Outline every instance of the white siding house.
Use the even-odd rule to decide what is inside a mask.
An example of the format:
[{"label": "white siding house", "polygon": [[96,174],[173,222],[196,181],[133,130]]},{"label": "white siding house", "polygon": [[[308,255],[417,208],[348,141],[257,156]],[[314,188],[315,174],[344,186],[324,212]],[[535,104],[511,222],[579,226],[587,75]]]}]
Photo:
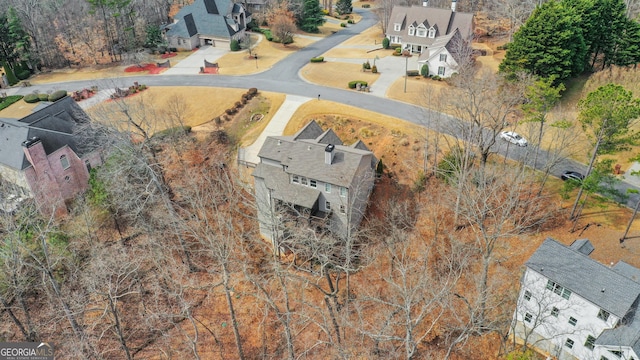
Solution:
[{"label": "white siding house", "polygon": [[640,341],[640,321],[636,315],[640,292],[640,270],[622,262],[610,267],[605,266],[588,257],[593,248],[588,240],[578,240],[568,247],[552,239],[547,239],[526,263],[526,269],[521,280],[521,288],[515,313],[512,334],[521,342],[546,355],[562,359],[608,360],[619,359],[639,359]]}]

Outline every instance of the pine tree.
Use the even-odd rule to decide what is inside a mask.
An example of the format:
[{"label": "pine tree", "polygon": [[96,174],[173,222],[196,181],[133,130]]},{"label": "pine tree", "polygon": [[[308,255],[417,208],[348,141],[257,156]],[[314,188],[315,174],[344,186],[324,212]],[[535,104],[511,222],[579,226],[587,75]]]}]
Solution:
[{"label": "pine tree", "polygon": [[579,19],[572,11],[556,1],[549,1],[538,7],[527,21],[514,35],[514,40],[509,46],[504,60],[500,65],[500,71],[508,73],[514,73],[523,70],[544,78],[557,76],[557,81],[562,81],[572,76],[578,75],[584,70],[586,58],[586,48]]},{"label": "pine tree", "polygon": [[300,27],[303,31],[311,33],[316,33],[320,30],[317,28],[325,22],[324,15],[320,6],[319,0],[305,0],[304,5]]}]

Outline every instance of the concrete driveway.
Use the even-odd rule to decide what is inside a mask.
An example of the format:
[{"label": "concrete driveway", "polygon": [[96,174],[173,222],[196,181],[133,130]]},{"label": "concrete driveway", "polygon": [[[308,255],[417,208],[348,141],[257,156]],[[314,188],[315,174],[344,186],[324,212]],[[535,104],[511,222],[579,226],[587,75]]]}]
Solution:
[{"label": "concrete driveway", "polygon": [[176,64],[172,64],[172,67],[163,73],[163,75],[188,75],[199,74],[200,68],[204,66],[204,60],[213,63],[217,61],[221,57],[229,52],[231,50],[226,46],[217,47],[205,46],[199,49],[189,56]]}]

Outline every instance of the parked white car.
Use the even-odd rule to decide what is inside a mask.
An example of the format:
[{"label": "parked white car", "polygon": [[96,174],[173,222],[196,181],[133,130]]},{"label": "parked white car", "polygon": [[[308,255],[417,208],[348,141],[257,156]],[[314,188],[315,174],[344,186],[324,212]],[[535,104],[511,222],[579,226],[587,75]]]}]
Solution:
[{"label": "parked white car", "polygon": [[500,138],[510,143],[523,147],[527,146],[528,144],[527,140],[515,132],[509,131],[504,131],[499,134]]}]

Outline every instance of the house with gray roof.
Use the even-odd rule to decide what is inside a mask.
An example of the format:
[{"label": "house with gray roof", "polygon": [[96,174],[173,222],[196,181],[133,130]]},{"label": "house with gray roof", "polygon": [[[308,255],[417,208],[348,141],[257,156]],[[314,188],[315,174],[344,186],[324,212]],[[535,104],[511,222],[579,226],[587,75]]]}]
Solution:
[{"label": "house with gray roof", "polygon": [[430,7],[428,1],[423,1],[423,6],[394,6],[391,13],[385,35],[392,44],[400,44],[403,51],[407,51],[411,54],[419,56],[418,64],[429,64],[429,74],[433,76],[449,77],[458,70],[458,66],[471,55],[470,47],[474,28],[474,18],[472,13],[456,12],[456,0],[452,0],[451,7],[447,9]]},{"label": "house with gray roof", "polygon": [[345,145],[332,129],[324,130],[314,120],[292,136],[268,136],[258,155],[260,160],[253,173],[260,231],[263,237],[273,242],[275,250],[279,250],[278,240],[284,236],[282,226],[288,220],[294,219],[296,226],[310,226],[328,230],[340,239],[346,237],[350,231],[358,227],[366,210],[369,196],[374,186],[376,168],[378,160],[365,144],[359,141],[349,146]]},{"label": "house with gray roof", "polygon": [[174,22],[164,27],[164,34],[169,46],[182,50],[191,50],[199,46],[207,45],[228,47],[232,38],[239,41],[244,38],[247,25],[251,20],[251,16],[246,10],[243,4],[228,0],[196,0],[190,5],[184,6],[174,18]]},{"label": "house with gray roof", "polygon": [[586,239],[577,240],[568,247],[550,238],[545,240],[525,264],[526,268],[521,280],[521,288],[513,320],[512,335],[521,342],[545,355],[561,359],[640,359],[640,316],[637,311],[640,300],[640,270],[622,261],[608,267],[588,257],[594,250],[593,245]]},{"label": "house with gray roof", "polygon": [[[76,129],[90,120],[88,116],[69,96],[43,107],[36,108],[31,114],[20,119],[0,118],[0,179],[3,183],[3,192],[12,191],[11,198],[34,198],[44,214],[66,212],[65,202],[87,189],[90,167],[102,164],[98,151],[88,151],[79,142]],[[5,199],[10,197],[5,193]]]}]

